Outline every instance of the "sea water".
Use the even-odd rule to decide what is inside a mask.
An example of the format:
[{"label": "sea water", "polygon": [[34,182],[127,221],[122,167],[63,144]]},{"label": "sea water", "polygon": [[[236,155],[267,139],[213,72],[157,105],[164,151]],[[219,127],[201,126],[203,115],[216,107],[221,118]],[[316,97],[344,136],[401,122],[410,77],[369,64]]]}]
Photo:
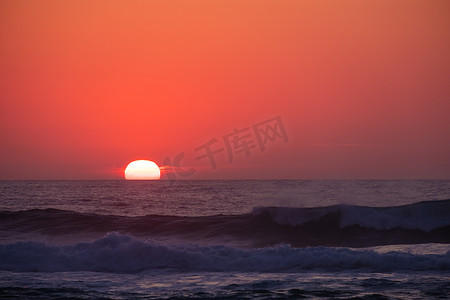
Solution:
[{"label": "sea water", "polygon": [[0,181],[0,298],[27,298],[54,299],[58,298],[147,299],[187,299],[194,298],[247,299],[298,298],[413,299],[448,298],[450,290],[450,181],[312,181],[278,180],[270,181]]}]

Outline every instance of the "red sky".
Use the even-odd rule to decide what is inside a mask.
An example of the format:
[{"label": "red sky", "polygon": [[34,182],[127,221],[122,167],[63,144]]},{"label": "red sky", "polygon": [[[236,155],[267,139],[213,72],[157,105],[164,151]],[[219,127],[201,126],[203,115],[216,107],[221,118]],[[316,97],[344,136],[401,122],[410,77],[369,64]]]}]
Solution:
[{"label": "red sky", "polygon": [[[0,179],[120,179],[127,163],[135,159],[151,159],[161,166],[167,156],[172,160],[180,152],[186,153],[180,165],[197,170],[190,176],[175,176],[180,179],[415,179],[450,178],[450,1],[358,1],[235,1],[231,0],[179,1],[34,1],[2,0],[0,7]],[[194,150],[212,139],[217,139],[214,149],[225,148],[224,136],[249,127],[247,140],[256,147],[249,149],[249,156],[233,148],[233,162],[229,162],[226,150],[215,154],[217,167],[213,170],[207,158],[197,159],[203,152]],[[289,142],[279,138],[267,142],[265,152],[257,146],[252,125],[281,116]]]}]

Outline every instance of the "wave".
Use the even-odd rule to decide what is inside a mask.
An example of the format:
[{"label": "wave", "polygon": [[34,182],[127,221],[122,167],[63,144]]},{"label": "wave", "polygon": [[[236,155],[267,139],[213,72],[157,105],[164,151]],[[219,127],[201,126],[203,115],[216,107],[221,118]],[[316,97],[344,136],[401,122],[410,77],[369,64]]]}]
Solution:
[{"label": "wave", "polygon": [[97,272],[130,273],[157,270],[225,272],[229,271],[244,272],[297,272],[317,269],[334,271],[345,270],[384,271],[395,270],[450,271],[450,251],[441,255],[435,254],[421,255],[399,252],[379,253],[369,250],[355,250],[323,247],[311,248],[293,248],[285,245],[270,248],[252,249],[241,249],[223,246],[168,246],[148,241],[143,241],[133,237],[116,233],[112,233],[91,243],[81,243],[63,246],[52,246],[37,242],[21,242],[4,245],[0,245],[0,269],[9,271],[30,272],[90,271]]},{"label": "wave", "polygon": [[390,207],[368,207],[352,205],[336,205],[327,207],[309,208],[262,207],[254,209],[254,214],[269,213],[276,223],[291,225],[295,226],[318,220],[327,215],[334,214],[339,215],[339,226],[342,228],[354,225],[358,225],[362,227],[386,230],[397,228],[412,229],[427,231],[450,225],[450,200],[443,200],[441,201],[426,201],[407,205]]},{"label": "wave", "polygon": [[430,201],[395,207],[369,207],[350,205],[338,205],[326,207],[307,208],[265,207],[254,208],[252,213],[240,215],[226,215],[190,217],[151,215],[136,217],[89,214],[53,209],[0,212],[0,229],[3,237],[14,237],[22,234],[52,236],[82,235],[98,237],[113,231],[136,236],[157,239],[181,239],[203,243],[229,244],[252,247],[262,247],[280,244],[288,244],[295,247],[322,246],[363,247],[394,244],[435,243],[450,243],[450,199],[440,201]]}]

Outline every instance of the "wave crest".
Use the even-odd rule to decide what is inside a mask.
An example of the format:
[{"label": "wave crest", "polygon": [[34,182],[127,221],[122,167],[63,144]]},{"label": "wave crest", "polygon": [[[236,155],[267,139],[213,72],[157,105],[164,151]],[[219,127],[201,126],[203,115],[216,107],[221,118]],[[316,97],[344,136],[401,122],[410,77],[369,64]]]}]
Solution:
[{"label": "wave crest", "polygon": [[267,214],[270,215],[274,222],[283,225],[299,226],[312,221],[317,221],[328,215],[333,215],[339,219],[339,226],[343,228],[354,225],[381,230],[388,230],[396,228],[429,231],[439,228],[450,226],[450,200],[445,200],[441,201],[432,201],[420,202],[408,205],[389,207],[368,207],[352,205],[337,205],[325,207],[307,208],[273,207],[258,207],[253,209],[253,215]]},{"label": "wave crest", "polygon": [[152,215],[137,217],[88,214],[52,209],[11,212],[0,212],[0,227],[2,231],[2,239],[11,242],[30,239],[41,236],[45,240],[58,240],[72,238],[71,242],[85,241],[100,237],[109,232],[117,232],[157,240],[188,241],[203,245],[210,244],[218,244],[249,247],[265,247],[280,244],[288,244],[296,247],[319,246],[362,247],[395,244],[450,243],[450,200],[422,202],[396,207],[368,207],[349,205],[340,205],[325,207],[307,208],[263,207],[255,208],[251,214],[190,217]]},{"label": "wave crest", "polygon": [[188,246],[184,245],[168,246],[149,241],[143,241],[131,236],[112,233],[93,242],[64,246],[52,246],[36,242],[22,242],[5,245],[0,245],[0,270],[34,272],[85,271],[123,273],[135,273],[160,269],[186,271],[204,271],[219,272],[226,271],[249,272],[300,272],[306,270],[316,269],[337,271],[336,270],[358,269],[374,271],[403,270],[433,270],[446,271],[450,270],[450,251],[444,254],[417,255],[399,252],[379,253],[369,250],[358,251],[347,249],[321,247],[311,248],[293,248],[289,246],[279,246],[270,248],[254,249],[241,249],[223,246]]}]

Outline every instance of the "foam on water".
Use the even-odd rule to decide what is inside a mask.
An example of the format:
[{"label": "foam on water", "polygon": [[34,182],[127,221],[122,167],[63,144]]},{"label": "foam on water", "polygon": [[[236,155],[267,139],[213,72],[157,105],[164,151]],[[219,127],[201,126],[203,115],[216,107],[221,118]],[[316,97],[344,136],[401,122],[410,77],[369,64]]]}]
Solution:
[{"label": "foam on water", "polygon": [[335,214],[339,215],[339,223],[341,228],[356,225],[363,227],[383,230],[387,230],[395,228],[414,229],[429,231],[443,227],[450,226],[450,200],[444,200],[442,201],[429,201],[400,206],[386,207],[368,207],[352,205],[337,205],[325,207],[305,208],[277,207],[258,207],[253,210],[253,214],[257,215],[264,213],[270,214],[275,222],[286,225],[298,226],[313,221],[317,221],[329,214]]},{"label": "foam on water", "polygon": [[149,241],[145,241],[126,235],[112,233],[93,242],[62,246],[52,246],[37,242],[21,242],[4,245],[0,245],[0,269],[11,271],[53,272],[59,271],[86,271],[124,273],[135,273],[148,270],[167,269],[182,271],[203,271],[222,272],[226,271],[245,272],[300,272],[304,270],[318,269],[335,271],[340,270],[353,270],[357,269],[377,271],[397,270],[450,271],[450,252],[440,255],[434,254],[422,255],[400,252],[377,253],[371,250],[352,250],[345,248],[316,247],[312,248],[294,248],[287,246],[281,246],[257,249],[241,249],[223,246],[193,246],[185,245],[169,246]]},{"label": "foam on water", "polygon": [[450,243],[450,200],[421,202],[404,206],[384,207],[368,207],[348,205],[337,205],[326,207],[304,208],[272,207],[257,207],[250,214],[232,215],[200,216],[196,217],[152,215],[135,217],[91,214],[51,209],[42,210],[38,209],[12,212],[0,212],[0,243],[29,240],[77,242],[98,238],[109,232],[118,232],[152,239],[179,242],[189,241],[203,245],[216,244],[251,247],[265,247],[280,244],[288,244],[296,247],[319,246],[332,246],[365,247],[394,244]]},{"label": "foam on water", "polygon": [[123,181],[0,181],[0,298],[41,299],[81,298],[100,299],[206,299],[281,299],[294,298],[391,299],[447,298],[450,293],[449,270],[450,231],[449,200],[435,201],[450,198],[450,180],[420,181],[320,181],[275,180],[271,181],[159,181],[145,182]]}]

